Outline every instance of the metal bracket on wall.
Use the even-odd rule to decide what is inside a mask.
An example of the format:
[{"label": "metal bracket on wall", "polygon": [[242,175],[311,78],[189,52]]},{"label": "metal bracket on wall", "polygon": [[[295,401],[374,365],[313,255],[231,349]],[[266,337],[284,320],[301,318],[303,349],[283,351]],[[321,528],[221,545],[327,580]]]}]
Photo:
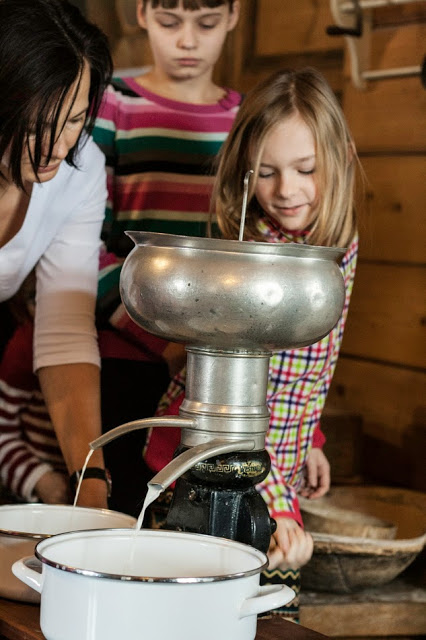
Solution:
[{"label": "metal bracket on wall", "polygon": [[[372,31],[372,10],[376,8],[412,3],[414,0],[330,0],[331,12],[336,24],[328,27],[326,31],[329,36],[344,36],[348,48],[350,59],[351,75],[354,86],[361,90],[366,90],[368,81],[375,80],[420,76],[424,87],[426,84],[426,57],[422,64],[397,68],[373,70],[369,68]],[[426,0],[416,0],[422,2]]]}]

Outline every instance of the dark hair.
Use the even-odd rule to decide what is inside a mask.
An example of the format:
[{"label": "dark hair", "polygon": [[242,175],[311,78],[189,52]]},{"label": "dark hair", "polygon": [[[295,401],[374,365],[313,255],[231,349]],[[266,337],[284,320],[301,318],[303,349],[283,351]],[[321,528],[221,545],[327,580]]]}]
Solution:
[{"label": "dark hair", "polygon": [[160,7],[160,6],[165,9],[176,9],[182,1],[183,10],[198,10],[205,7],[210,8],[214,8],[228,3],[231,12],[233,8],[234,0],[142,0],[143,9],[145,9],[148,3],[150,3],[153,9]]},{"label": "dark hair", "polygon": [[[0,0],[0,125],[0,158],[9,150],[11,177],[15,184],[24,189],[21,172],[22,155],[29,147],[28,143],[30,132],[35,133],[34,151],[29,155],[35,174],[42,155],[42,142],[47,137],[50,141],[48,162],[53,149],[59,117],[66,97],[75,82],[79,85],[85,62],[90,66],[89,116],[86,125],[86,130],[91,131],[106,87],[110,80],[112,69],[112,63],[106,36],[99,28],[85,19],[77,8],[65,0]],[[65,158],[67,163],[74,167],[78,141]]]}]

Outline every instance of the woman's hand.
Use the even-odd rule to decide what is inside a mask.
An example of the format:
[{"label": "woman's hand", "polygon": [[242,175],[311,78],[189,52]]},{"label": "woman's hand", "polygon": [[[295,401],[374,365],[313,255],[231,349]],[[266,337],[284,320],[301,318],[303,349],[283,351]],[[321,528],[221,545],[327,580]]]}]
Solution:
[{"label": "woman's hand", "polygon": [[304,485],[299,492],[301,496],[311,499],[319,498],[326,494],[330,487],[330,465],[321,448],[312,448],[307,457],[306,464]]},{"label": "woman's hand", "polygon": [[71,504],[71,496],[68,479],[65,475],[52,470],[43,474],[34,487],[35,492],[42,502],[48,504]]},{"label": "woman's hand", "polygon": [[272,570],[278,567],[282,569],[297,569],[306,564],[311,558],[313,551],[313,540],[310,534],[304,531],[295,520],[285,517],[276,518],[277,524],[277,528],[271,539],[270,546],[268,551],[269,565],[268,570]]}]

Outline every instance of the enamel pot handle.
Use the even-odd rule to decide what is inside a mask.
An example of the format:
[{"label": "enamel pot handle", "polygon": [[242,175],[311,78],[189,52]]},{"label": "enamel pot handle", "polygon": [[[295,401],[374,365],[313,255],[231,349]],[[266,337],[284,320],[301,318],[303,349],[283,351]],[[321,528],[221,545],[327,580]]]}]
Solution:
[{"label": "enamel pot handle", "polygon": [[266,611],[271,610],[289,603],[295,598],[296,594],[291,588],[285,585],[266,585],[260,587],[259,591],[257,596],[245,600],[240,609],[240,618],[248,616],[262,613]]},{"label": "enamel pot handle", "polygon": [[12,566],[12,571],[15,576],[29,587],[40,593],[42,592],[43,577],[41,573],[29,567],[34,564],[37,559],[33,556],[27,556],[15,562]]}]

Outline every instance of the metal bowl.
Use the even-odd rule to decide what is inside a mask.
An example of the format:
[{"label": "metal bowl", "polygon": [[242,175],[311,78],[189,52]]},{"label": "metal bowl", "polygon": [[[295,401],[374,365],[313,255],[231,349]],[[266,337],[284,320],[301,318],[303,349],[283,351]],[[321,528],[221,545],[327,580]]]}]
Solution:
[{"label": "metal bowl", "polygon": [[262,243],[179,236],[146,232],[127,232],[136,245],[125,261],[121,274],[120,289],[125,307],[134,321],[149,332],[166,339],[204,348],[259,351],[271,351],[305,346],[317,342],[335,326],[341,314],[345,297],[343,277],[337,262],[344,253],[344,249],[291,244]]}]

